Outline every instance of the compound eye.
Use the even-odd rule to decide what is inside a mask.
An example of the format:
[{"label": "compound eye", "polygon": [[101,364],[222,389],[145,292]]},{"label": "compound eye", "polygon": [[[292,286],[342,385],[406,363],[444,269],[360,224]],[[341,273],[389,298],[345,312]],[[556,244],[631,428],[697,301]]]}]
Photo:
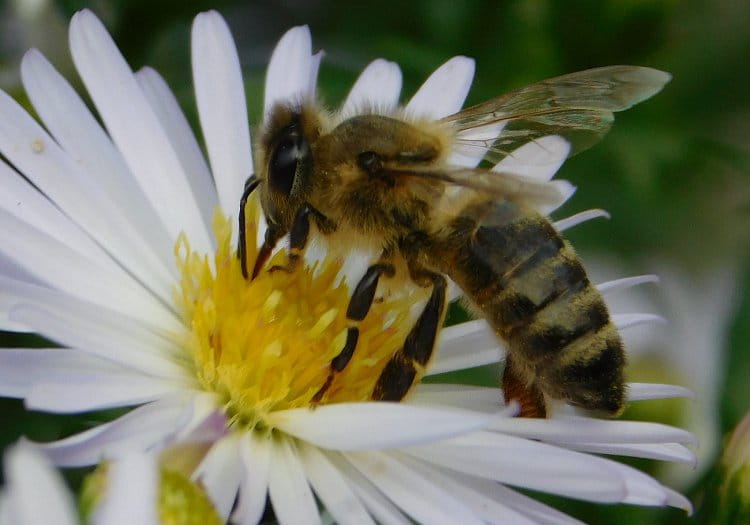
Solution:
[{"label": "compound eye", "polygon": [[269,165],[269,184],[274,190],[282,192],[286,195],[290,194],[293,186],[299,163],[305,160],[309,157],[309,147],[307,142],[300,131],[298,125],[294,124],[285,130],[283,134],[279,139],[272,153]]}]

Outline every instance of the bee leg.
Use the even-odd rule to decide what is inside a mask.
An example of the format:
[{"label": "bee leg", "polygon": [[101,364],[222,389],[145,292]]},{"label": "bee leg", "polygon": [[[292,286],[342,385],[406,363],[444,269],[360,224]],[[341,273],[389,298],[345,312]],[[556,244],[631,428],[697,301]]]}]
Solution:
[{"label": "bee leg", "polygon": [[341,372],[352,358],[359,336],[359,329],[357,325],[365,318],[371,307],[380,277],[384,273],[387,277],[391,277],[396,273],[393,264],[382,262],[370,266],[357,285],[350,299],[346,315],[348,320],[352,322],[347,331],[346,341],[344,347],[338,355],[331,361],[329,374],[324,384],[312,398],[312,402],[319,402],[330,386],[336,373]]},{"label": "bee leg", "polygon": [[245,211],[247,201],[249,197],[259,184],[259,180],[253,174],[246,180],[240,203],[238,223],[238,244],[237,253],[240,260],[243,276],[246,280],[248,276],[247,267],[246,230]]},{"label": "bee leg", "polygon": [[[251,276],[251,280],[254,280],[257,276],[265,263],[270,256],[279,239],[284,235],[284,232],[274,225],[268,223],[268,227],[266,231],[264,241],[260,249],[253,268]],[[247,271],[245,265],[242,265],[243,275],[247,279]]]},{"label": "bee leg", "polygon": [[447,281],[443,275],[425,270],[420,270],[412,272],[412,278],[418,285],[432,285],[432,291],[427,303],[415,324],[406,339],[403,346],[389,361],[381,373],[371,396],[372,400],[395,401],[400,401],[409,391],[420,369],[424,369],[432,355],[438,332],[443,322],[445,310]]},{"label": "bee leg", "polygon": [[543,418],[547,415],[546,404],[542,393],[535,384],[529,385],[517,368],[512,359],[512,355],[507,355],[502,380],[502,385],[505,402],[517,401],[520,406],[519,416],[529,418]]},{"label": "bee leg", "polygon": [[295,270],[303,253],[308,241],[310,228],[310,218],[313,217],[322,233],[329,233],[335,229],[335,225],[326,217],[320,212],[308,204],[304,204],[297,212],[293,221],[289,237],[289,249],[286,265],[277,265],[270,268],[269,271],[283,271],[290,273]]}]

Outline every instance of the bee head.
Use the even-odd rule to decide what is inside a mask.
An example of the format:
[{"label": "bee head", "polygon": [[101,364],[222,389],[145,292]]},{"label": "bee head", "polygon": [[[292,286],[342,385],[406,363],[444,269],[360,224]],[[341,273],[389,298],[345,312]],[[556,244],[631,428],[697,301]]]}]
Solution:
[{"label": "bee head", "polygon": [[301,206],[304,196],[309,190],[310,177],[313,167],[313,161],[310,142],[319,134],[317,123],[310,113],[303,108],[277,105],[271,112],[267,123],[262,132],[258,155],[259,163],[261,205],[268,221],[286,231],[290,228],[296,211]]}]

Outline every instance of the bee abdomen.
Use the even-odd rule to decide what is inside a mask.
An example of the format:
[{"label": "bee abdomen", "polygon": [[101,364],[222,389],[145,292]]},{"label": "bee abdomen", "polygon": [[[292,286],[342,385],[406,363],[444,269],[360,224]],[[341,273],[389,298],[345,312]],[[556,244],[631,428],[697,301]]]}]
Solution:
[{"label": "bee abdomen", "polygon": [[589,408],[614,413],[621,411],[624,395],[622,373],[624,354],[619,334],[612,323],[604,301],[589,279],[574,251],[545,218],[537,214],[526,213],[511,203],[494,203],[466,238],[467,242],[454,262],[453,277],[483,313],[496,332],[506,343],[529,382],[534,383],[547,395]]}]

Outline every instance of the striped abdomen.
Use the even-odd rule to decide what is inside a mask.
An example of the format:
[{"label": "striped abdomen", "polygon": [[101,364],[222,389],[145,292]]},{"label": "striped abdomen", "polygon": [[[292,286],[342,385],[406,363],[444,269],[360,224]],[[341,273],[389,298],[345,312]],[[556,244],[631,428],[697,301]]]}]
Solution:
[{"label": "striped abdomen", "polygon": [[468,207],[453,223],[439,250],[433,256],[471,299],[509,348],[504,381],[506,391],[512,388],[513,374],[533,398],[534,391],[587,408],[618,414],[622,409],[625,395],[623,381],[624,352],[619,334],[611,321],[603,299],[591,282],[572,248],[545,218],[534,212],[530,213],[512,202],[482,202]]}]

